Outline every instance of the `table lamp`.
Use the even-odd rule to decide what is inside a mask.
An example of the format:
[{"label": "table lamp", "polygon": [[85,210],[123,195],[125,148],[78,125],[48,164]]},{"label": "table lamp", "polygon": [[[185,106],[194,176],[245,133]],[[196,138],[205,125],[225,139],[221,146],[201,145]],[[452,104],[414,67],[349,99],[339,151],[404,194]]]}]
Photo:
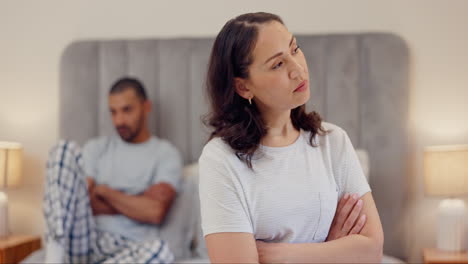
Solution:
[{"label": "table lamp", "polygon": [[464,201],[458,198],[463,195],[468,194],[468,145],[452,145],[450,146],[437,146],[427,147],[424,152],[424,164],[425,190],[426,194],[446,198],[440,202],[439,206],[437,226],[437,248],[442,250],[451,251],[461,251],[465,249],[465,225],[466,209]]},{"label": "table lamp", "polygon": [[19,185],[22,172],[22,149],[21,144],[12,142],[0,142],[0,237],[5,237],[9,235],[8,220],[8,201],[7,196],[5,192],[3,192],[4,189]]}]

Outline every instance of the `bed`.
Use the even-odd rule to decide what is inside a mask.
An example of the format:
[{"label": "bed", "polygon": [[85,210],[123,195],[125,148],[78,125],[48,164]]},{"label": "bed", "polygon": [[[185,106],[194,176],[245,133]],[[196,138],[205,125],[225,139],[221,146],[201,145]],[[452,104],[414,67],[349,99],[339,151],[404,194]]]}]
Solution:
[{"label": "bed", "polygon": [[[111,83],[121,76],[134,76],[143,81],[153,102],[153,111],[149,126],[153,133],[170,141],[181,151],[186,165],[183,190],[169,214],[161,234],[175,250],[176,262],[197,263],[207,261],[206,249],[200,232],[199,223],[196,165],[189,166],[197,160],[207,139],[207,129],[202,126],[201,117],[208,111],[204,85],[207,65],[213,38],[176,38],[172,39],[106,40],[77,41],[69,45],[63,53],[60,66],[60,137],[74,140],[81,144],[92,137],[114,133],[107,109],[107,94]],[[396,263],[406,258],[402,220],[407,192],[405,185],[407,175],[408,129],[408,75],[409,53],[406,43],[399,37],[389,33],[361,33],[353,34],[298,35],[297,39],[308,61],[310,75],[311,97],[306,108],[318,111],[326,121],[337,124],[346,130],[355,147],[367,151],[370,170],[370,183],[381,218],[385,234],[384,253],[389,256],[383,260],[388,263]],[[36,252],[27,262],[40,261],[42,252]]]}]

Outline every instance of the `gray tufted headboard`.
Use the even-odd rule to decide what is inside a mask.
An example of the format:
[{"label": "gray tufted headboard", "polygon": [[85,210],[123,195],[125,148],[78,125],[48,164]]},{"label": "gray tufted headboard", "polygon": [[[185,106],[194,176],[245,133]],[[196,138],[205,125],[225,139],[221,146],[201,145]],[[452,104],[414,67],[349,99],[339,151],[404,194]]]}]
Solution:
[{"label": "gray tufted headboard", "polygon": [[[399,36],[381,33],[361,34],[303,35],[297,37],[298,42],[306,56],[310,71],[311,98],[307,108],[317,110],[327,121],[337,124],[347,131],[355,147],[366,149],[370,156],[370,182],[385,231],[385,253],[405,259],[403,244],[402,216],[407,194],[405,187],[407,171],[408,69],[408,48]],[[118,78],[127,75],[135,76],[143,81],[153,102],[153,112],[150,122],[151,130],[160,137],[166,138],[175,144],[182,153],[186,163],[196,161],[207,138],[207,129],[201,124],[201,117],[208,109],[204,88],[206,69],[213,38],[185,38],[179,39],[117,40],[107,41],[82,41],[71,43],[64,52],[61,62],[60,85],[60,137],[75,140],[82,143],[95,136],[114,133],[107,105],[107,94],[111,84]]]}]

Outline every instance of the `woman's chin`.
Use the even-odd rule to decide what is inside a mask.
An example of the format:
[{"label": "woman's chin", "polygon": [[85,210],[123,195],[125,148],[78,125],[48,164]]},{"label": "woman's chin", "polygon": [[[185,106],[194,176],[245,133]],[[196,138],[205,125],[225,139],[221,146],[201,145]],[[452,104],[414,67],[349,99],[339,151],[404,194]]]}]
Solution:
[{"label": "woman's chin", "polygon": [[307,91],[305,92],[300,96],[296,97],[295,104],[297,106],[293,108],[297,108],[296,107],[306,104],[309,101],[310,97],[310,93],[311,92]]}]

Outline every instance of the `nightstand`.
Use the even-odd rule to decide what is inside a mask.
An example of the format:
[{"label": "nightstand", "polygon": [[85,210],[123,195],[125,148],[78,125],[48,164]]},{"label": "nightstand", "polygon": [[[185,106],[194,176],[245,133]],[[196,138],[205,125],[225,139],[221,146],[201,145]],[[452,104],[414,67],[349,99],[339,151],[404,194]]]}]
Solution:
[{"label": "nightstand", "polygon": [[18,263],[30,254],[35,251],[41,248],[41,238],[37,236],[23,235],[11,235],[7,237],[0,238],[0,264],[7,263]]},{"label": "nightstand", "polygon": [[468,251],[456,252],[445,251],[433,248],[426,248],[428,249],[423,249],[423,259],[425,264],[429,264],[444,263],[448,264],[449,263],[468,264]]}]

